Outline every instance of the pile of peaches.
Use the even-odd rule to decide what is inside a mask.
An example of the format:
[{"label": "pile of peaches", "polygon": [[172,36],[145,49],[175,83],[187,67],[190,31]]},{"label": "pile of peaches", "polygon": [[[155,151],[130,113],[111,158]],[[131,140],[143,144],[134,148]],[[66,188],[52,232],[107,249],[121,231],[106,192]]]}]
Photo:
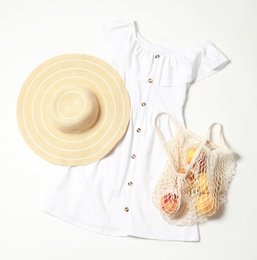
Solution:
[{"label": "pile of peaches", "polygon": [[[192,166],[192,170],[186,175],[186,170],[182,169],[178,170],[179,178],[184,176],[185,186],[185,192],[190,196],[196,198],[194,205],[195,209],[200,215],[205,216],[210,216],[216,213],[218,208],[217,200],[214,196],[210,194],[210,190],[208,181],[208,177],[206,171],[206,166],[207,160],[205,154],[201,151],[196,161]],[[167,215],[175,215],[179,212],[180,206],[180,199],[178,194],[169,193],[160,198],[160,203],[161,208]],[[189,166],[197,150],[197,147],[188,150],[186,154],[186,161]]]}]

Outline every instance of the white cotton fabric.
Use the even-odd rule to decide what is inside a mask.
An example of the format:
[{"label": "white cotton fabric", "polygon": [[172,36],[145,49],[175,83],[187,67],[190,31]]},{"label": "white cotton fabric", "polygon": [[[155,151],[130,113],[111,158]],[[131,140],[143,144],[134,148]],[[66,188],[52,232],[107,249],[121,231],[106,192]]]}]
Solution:
[{"label": "white cotton fabric", "polygon": [[[199,234],[197,225],[189,226],[175,226],[165,222],[152,202],[152,193],[167,161],[167,156],[154,129],[154,119],[159,112],[166,112],[172,114],[178,122],[184,126],[183,113],[183,108],[186,98],[187,88],[195,81],[203,79],[217,72],[228,63],[228,59],[209,41],[200,41],[191,45],[188,49],[168,50],[150,43],[142,37],[138,31],[134,21],[114,21],[106,23],[103,29],[104,35],[113,54],[113,64],[123,77],[130,96],[131,106],[131,118],[127,132],[115,148],[101,160],[86,166],[72,167],[59,167],[50,178],[46,191],[43,207],[44,211],[66,221],[82,228],[103,234],[117,236],[131,236],[151,239],[166,240],[199,241]],[[167,139],[172,136],[173,127],[169,125],[169,120],[167,116],[163,116],[160,120],[160,129]]]}]

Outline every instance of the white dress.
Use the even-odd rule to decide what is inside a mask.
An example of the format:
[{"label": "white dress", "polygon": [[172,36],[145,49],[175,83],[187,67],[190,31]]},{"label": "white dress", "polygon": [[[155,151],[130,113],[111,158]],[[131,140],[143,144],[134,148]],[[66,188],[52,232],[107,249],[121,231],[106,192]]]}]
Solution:
[{"label": "white dress", "polygon": [[[157,113],[162,112],[167,112],[171,114],[183,125],[183,108],[186,98],[187,89],[193,82],[208,77],[221,69],[228,63],[228,59],[209,41],[200,41],[191,45],[189,49],[168,50],[150,43],[140,35],[134,21],[113,21],[106,24],[103,29],[105,38],[113,53],[114,65],[124,79],[131,101],[131,117],[128,129],[124,137],[110,153],[99,161],[86,166],[74,167],[59,167],[51,177],[47,186],[43,207],[44,211],[59,218],[82,228],[103,234],[117,236],[131,236],[151,239],[168,240],[199,241],[199,234],[197,225],[189,226],[176,226],[166,223],[152,202],[152,192],[163,170],[167,157],[154,129],[154,120]],[[160,130],[169,138],[173,130],[169,123],[168,117],[162,116],[160,122]]]}]

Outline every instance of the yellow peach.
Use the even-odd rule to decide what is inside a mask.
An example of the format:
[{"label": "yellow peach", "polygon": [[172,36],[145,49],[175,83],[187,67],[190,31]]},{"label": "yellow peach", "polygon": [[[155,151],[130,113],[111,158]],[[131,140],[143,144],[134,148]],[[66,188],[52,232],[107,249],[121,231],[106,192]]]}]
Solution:
[{"label": "yellow peach", "polygon": [[196,203],[195,207],[196,209],[201,215],[206,216],[210,216],[216,213],[218,209],[218,207],[217,200],[214,198],[209,195],[211,194],[202,194],[204,195],[199,196]]},{"label": "yellow peach", "polygon": [[208,177],[206,173],[205,172],[200,174],[197,177],[197,181],[198,181],[197,185],[198,189],[202,194],[209,193],[209,188]]},{"label": "yellow peach", "polygon": [[[193,181],[194,180],[194,176],[193,172],[190,171],[186,177],[187,180]],[[179,174],[184,175],[185,175],[187,171],[184,169],[180,169],[178,172]]]},{"label": "yellow peach", "polygon": [[186,174],[186,170],[185,169],[181,169],[177,171],[179,172],[177,173],[182,174]]},{"label": "yellow peach", "polygon": [[188,164],[190,164],[192,159],[193,158],[195,153],[197,149],[197,148],[198,147],[189,149],[186,155],[186,160]]},{"label": "yellow peach", "polygon": [[[201,151],[197,158],[195,163],[192,166],[193,169],[199,168],[197,169],[201,172],[205,169],[206,165],[206,161],[207,161],[206,157],[203,151]],[[197,147],[189,149],[186,155],[186,160],[188,164],[190,164],[198,148],[199,147]]]}]

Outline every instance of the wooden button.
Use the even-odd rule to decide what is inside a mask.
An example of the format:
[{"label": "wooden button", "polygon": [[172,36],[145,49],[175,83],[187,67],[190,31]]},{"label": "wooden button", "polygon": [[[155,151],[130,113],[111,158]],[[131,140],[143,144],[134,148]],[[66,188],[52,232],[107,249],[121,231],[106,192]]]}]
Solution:
[{"label": "wooden button", "polygon": [[134,154],[130,157],[133,159],[137,158],[136,157],[136,155]]},{"label": "wooden button", "polygon": [[126,206],[124,209],[125,212],[128,212],[129,210],[128,206],[127,208]]},{"label": "wooden button", "polygon": [[130,181],[129,183],[128,181],[128,186],[132,186],[133,184],[134,183]]},{"label": "wooden button", "polygon": [[150,77],[148,80],[148,83],[152,83],[153,81]]},{"label": "wooden button", "polygon": [[145,107],[143,106],[146,106],[146,104],[147,103],[143,102],[142,101],[141,106]]},{"label": "wooden button", "polygon": [[155,56],[156,59],[160,58],[160,56],[161,55],[157,54]]},{"label": "wooden button", "polygon": [[141,132],[141,128],[137,128],[139,129],[135,130],[139,133]]}]

